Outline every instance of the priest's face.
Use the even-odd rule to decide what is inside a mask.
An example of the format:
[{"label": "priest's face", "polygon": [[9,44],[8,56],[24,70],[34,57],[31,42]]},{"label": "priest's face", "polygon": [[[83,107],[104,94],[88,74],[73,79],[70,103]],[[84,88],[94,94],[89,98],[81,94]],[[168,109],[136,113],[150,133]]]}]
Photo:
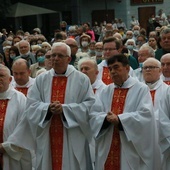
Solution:
[{"label": "priest's face", "polygon": [[162,74],[165,76],[163,77],[170,78],[170,54],[169,53],[167,54],[163,56],[162,55],[161,62]]},{"label": "priest's face", "polygon": [[27,67],[25,62],[20,63],[19,65],[15,64],[12,66],[13,76],[17,84],[21,86],[25,85],[29,81],[29,77],[31,72],[29,68],[28,70],[28,67]]},{"label": "priest's face", "polygon": [[90,80],[90,81],[92,85],[95,81],[97,77],[98,73],[98,69],[96,64],[91,61],[84,61],[80,66],[80,71],[88,76]]},{"label": "priest's face", "polygon": [[104,57],[106,60],[113,56],[117,54],[119,54],[119,53],[116,47],[116,43],[114,42],[108,42],[104,44],[103,47],[103,53]]},{"label": "priest's face", "polygon": [[52,48],[52,55],[51,53],[52,60],[51,58],[52,62],[52,66],[56,73],[58,74],[62,74],[66,72],[67,68],[68,65],[71,60],[71,57],[67,55],[67,50],[65,46],[57,46]]},{"label": "priest's face", "polygon": [[116,85],[120,86],[127,80],[130,68],[129,65],[124,66],[121,62],[117,62],[117,60],[115,63],[111,64],[108,66],[110,73],[111,77],[113,81]]},{"label": "priest's face", "polygon": [[160,79],[161,72],[161,68],[158,66],[157,62],[155,62],[152,60],[146,60],[146,61],[143,65],[143,70],[142,68],[143,76],[143,77],[146,83],[154,83]]},{"label": "priest's face", "polygon": [[0,68],[0,93],[1,93],[5,92],[8,88],[11,80],[11,77],[8,73],[6,69],[2,68]]}]

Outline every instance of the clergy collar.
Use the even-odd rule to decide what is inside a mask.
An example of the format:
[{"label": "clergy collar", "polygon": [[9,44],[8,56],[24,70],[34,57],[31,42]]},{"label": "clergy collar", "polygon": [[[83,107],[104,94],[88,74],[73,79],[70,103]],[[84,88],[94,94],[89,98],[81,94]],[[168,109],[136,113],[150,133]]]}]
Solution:
[{"label": "clergy collar", "polygon": [[158,83],[160,79],[155,82],[153,83],[147,83],[146,81],[146,83],[150,89],[154,89],[155,87]]},{"label": "clergy collar", "polygon": [[0,93],[0,99],[11,99],[11,98],[12,94],[11,96],[12,92],[11,89],[13,88],[10,84],[9,87],[5,92]]},{"label": "clergy collar", "polygon": [[120,85],[113,84],[116,86],[114,87],[121,88],[129,88],[133,86],[136,82],[138,82],[136,79],[130,76],[129,76],[127,80],[125,81]]},{"label": "clergy collar", "polygon": [[115,84],[117,88],[122,88],[122,87],[129,78],[129,75],[128,78],[121,84],[120,85],[116,84]]},{"label": "clergy collar", "polygon": [[64,76],[66,72],[67,71],[64,72],[59,74],[55,72],[56,75],[61,75],[62,76],[63,75]]}]

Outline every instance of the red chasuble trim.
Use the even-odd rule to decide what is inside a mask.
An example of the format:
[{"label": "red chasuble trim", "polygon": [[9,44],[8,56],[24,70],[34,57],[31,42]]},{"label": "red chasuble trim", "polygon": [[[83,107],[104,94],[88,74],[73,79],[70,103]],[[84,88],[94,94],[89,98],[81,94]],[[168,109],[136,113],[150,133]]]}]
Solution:
[{"label": "red chasuble trim", "polygon": [[[51,122],[50,131],[51,149],[52,160],[52,164],[53,170],[62,170],[62,163],[63,145],[63,123],[62,123],[60,115],[56,114],[58,115],[53,115]],[[53,77],[52,88],[51,102],[58,101],[62,104],[64,103],[66,86],[67,82],[67,77]]]},{"label": "red chasuble trim", "polygon": [[154,90],[150,91],[150,93],[152,98],[152,102],[154,106],[155,94],[156,90]]},{"label": "red chasuble trim", "polygon": [[113,82],[110,76],[110,73],[108,67],[103,67],[102,81],[107,85],[112,83]]},{"label": "red chasuble trim", "polygon": [[28,87],[16,87],[15,89],[22,93],[26,96],[27,96],[28,91]]},{"label": "red chasuble trim", "polygon": [[[2,100],[1,98],[0,103],[0,143],[3,143],[3,135],[4,127],[4,123],[6,112],[7,107],[8,103],[8,99]],[[2,167],[3,163],[3,157],[0,157],[0,164]]]},{"label": "red chasuble trim", "polygon": [[170,81],[164,81],[164,83],[167,83],[165,84],[170,85]]},{"label": "red chasuble trim", "polygon": [[[112,141],[109,153],[107,159],[105,163],[105,170],[120,170],[120,138],[119,131],[117,127],[114,127],[114,132],[113,134]],[[123,112],[125,101],[127,95],[128,89],[116,88],[115,88],[113,96],[112,105],[112,112],[117,115],[122,114]]]}]

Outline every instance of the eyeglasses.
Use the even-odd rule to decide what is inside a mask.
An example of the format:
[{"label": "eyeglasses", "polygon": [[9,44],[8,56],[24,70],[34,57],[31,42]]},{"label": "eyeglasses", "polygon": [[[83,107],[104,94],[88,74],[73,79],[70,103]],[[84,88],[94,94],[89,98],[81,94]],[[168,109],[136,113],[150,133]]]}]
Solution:
[{"label": "eyeglasses", "polygon": [[102,50],[106,51],[104,52],[109,51],[118,50],[115,48],[106,48]]},{"label": "eyeglasses", "polygon": [[145,66],[141,69],[146,70],[153,70],[160,67],[155,66]]},{"label": "eyeglasses", "polygon": [[54,53],[50,55],[52,56],[50,57],[55,58],[57,55],[57,57],[63,59],[61,58],[69,57],[67,55],[59,54]]}]

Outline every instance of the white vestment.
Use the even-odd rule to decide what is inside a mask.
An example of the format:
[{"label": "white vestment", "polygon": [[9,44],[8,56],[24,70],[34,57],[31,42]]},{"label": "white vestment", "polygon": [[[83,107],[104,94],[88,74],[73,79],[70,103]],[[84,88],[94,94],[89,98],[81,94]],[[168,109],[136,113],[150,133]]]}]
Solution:
[{"label": "white vestment", "polygon": [[97,79],[96,80],[92,85],[93,90],[95,90],[95,96],[99,95],[102,90],[106,87],[106,84],[100,79],[101,80]]},{"label": "white vestment", "polygon": [[166,94],[163,96],[160,104],[159,117],[159,131],[160,143],[161,151],[163,155],[162,165],[161,170],[169,170],[170,168],[170,87],[168,87]]},{"label": "white vestment", "polygon": [[[154,111],[157,111],[159,109],[159,105],[161,101],[162,97],[164,97],[167,91],[168,85],[164,83],[160,78],[156,83],[148,85],[150,89],[150,91],[151,91],[155,90],[154,101]],[[156,118],[158,118],[157,116],[156,114]]]},{"label": "white vestment", "polygon": [[[121,147],[121,170],[159,170],[160,164],[160,156],[158,153],[156,144],[159,142],[154,140],[156,140],[155,135],[157,132],[155,117],[150,93],[148,87],[134,78],[130,77],[124,82],[122,88],[129,88],[126,98],[123,113],[119,115],[119,118],[123,128],[123,131],[119,131],[120,133]],[[98,97],[95,103],[91,109],[91,114],[90,124],[96,139],[96,155],[95,170],[103,170],[105,162],[107,158],[110,148],[114,129],[114,125],[110,124],[108,128],[104,129],[101,129],[104,121],[108,112],[111,111],[112,100],[114,89],[117,85],[110,84],[102,91],[100,97]]]},{"label": "white vestment", "polygon": [[[93,91],[88,77],[82,73],[76,70],[73,66],[69,65],[65,74],[63,75],[67,77],[67,82],[65,96],[64,104],[62,104],[63,112],[65,119],[61,116],[64,131],[63,136],[64,141],[63,144],[63,155],[62,170],[91,170],[92,166],[89,149],[89,144],[87,141],[88,138],[90,142],[92,136],[89,124],[89,110],[94,102],[95,100]],[[64,76],[62,75],[56,75],[53,69],[42,74],[37,77],[33,86],[28,94],[27,99],[27,108],[26,112],[31,128],[33,134],[36,140],[36,160],[37,158],[36,166],[36,170],[52,170],[51,150],[50,143],[50,136],[49,132],[52,116],[50,120],[45,120],[49,106],[51,102],[51,92],[52,82],[53,76]]]},{"label": "white vestment", "polygon": [[29,81],[24,85],[20,86],[22,85],[17,84],[15,80],[14,79],[11,83],[14,88],[19,87],[27,87],[29,89],[34,83],[35,79],[31,77],[29,77]]},{"label": "white vestment", "polygon": [[165,77],[162,73],[160,77],[163,81],[170,81],[170,77]]},{"label": "white vestment", "polygon": [[10,134],[11,135],[12,135],[17,126],[23,117],[24,116],[23,114],[25,110],[26,102],[26,97],[21,93],[16,90],[11,86],[10,86],[6,92],[2,93],[0,93],[0,99],[8,99],[8,102],[5,117],[4,125],[3,138],[3,142],[2,144],[6,152],[6,153],[3,154],[3,169],[6,170],[31,170],[32,168],[31,159],[28,155],[27,157],[24,153],[25,151],[20,148],[12,146],[11,145],[9,141]]},{"label": "white vestment", "polygon": [[135,70],[134,71],[135,75],[140,82],[144,82],[144,80],[142,70],[143,69],[139,68]]}]

